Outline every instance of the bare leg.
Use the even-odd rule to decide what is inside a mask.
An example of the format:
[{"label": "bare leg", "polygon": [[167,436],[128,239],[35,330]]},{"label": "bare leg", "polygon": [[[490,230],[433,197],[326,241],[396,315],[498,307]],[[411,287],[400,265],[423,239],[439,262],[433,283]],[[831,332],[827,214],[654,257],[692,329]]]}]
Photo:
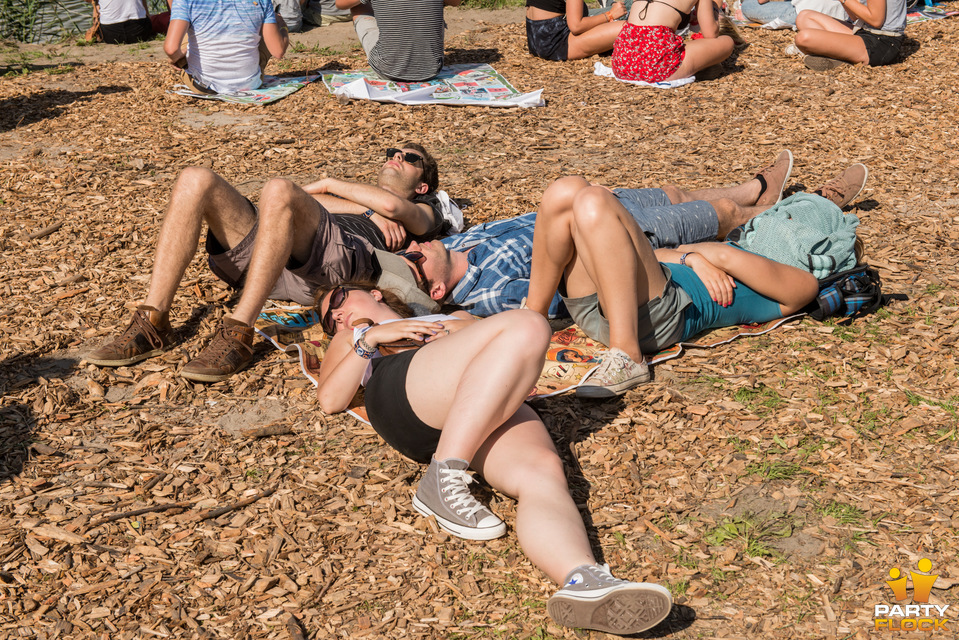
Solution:
[{"label": "bare leg", "polygon": [[862,39],[852,33],[851,28],[829,16],[813,11],[800,11],[797,17],[797,32],[795,40],[796,46],[802,51],[807,54],[817,55],[853,63],[869,64],[868,52]]},{"label": "bare leg", "polygon": [[727,199],[738,205],[749,206],[754,205],[761,192],[761,184],[758,179],[753,178],[744,183],[728,187],[709,188],[687,191],[675,185],[669,185],[662,187],[669,197],[672,204],[678,204],[695,201],[707,201],[711,203],[721,199]]},{"label": "bare leg", "polygon": [[202,224],[205,220],[211,231],[224,247],[229,248],[241,241],[250,232],[255,222],[254,209],[245,198],[220,176],[206,169],[191,166],[181,173],[173,189],[158,241],[149,291],[144,303],[164,313],[168,312],[185,271],[196,252]]},{"label": "bare leg", "polygon": [[317,229],[323,216],[328,215],[319,203],[294,183],[284,179],[272,179],[264,186],[260,200],[260,220],[253,252],[241,297],[232,315],[233,319],[251,325],[259,313],[291,256],[298,262],[305,263],[310,257]]},{"label": "bare leg", "polygon": [[439,459],[456,458],[471,461],[482,443],[522,405],[541,373],[550,334],[549,326],[542,318],[528,311],[509,311],[488,318],[430,344],[419,351],[411,362],[407,385],[407,393],[411,406],[418,417],[429,425],[443,430],[435,456]]},{"label": "bare leg", "polygon": [[686,52],[682,62],[677,69],[667,80],[676,80],[692,76],[701,70],[720,63],[732,54],[735,44],[731,37],[723,35],[713,38],[704,38],[686,43]]},{"label": "bare leg", "polygon": [[638,342],[638,308],[653,298],[660,295],[666,284],[666,279],[647,238],[630,214],[609,191],[596,187],[590,187],[577,194],[570,231],[576,252],[573,262],[567,266],[565,277],[567,294],[571,297],[581,297],[596,292],[610,327],[610,347],[622,349],[634,362],[642,362],[643,358]]},{"label": "bare leg", "polygon": [[589,187],[589,183],[581,177],[564,177],[553,182],[544,193],[536,221],[532,254],[533,272],[537,277],[531,278],[527,298],[527,307],[541,314],[545,317],[563,275],[566,265],[572,261],[574,254],[571,234],[569,228],[575,196],[583,189]]},{"label": "bare leg", "polygon": [[625,23],[621,20],[599,25],[579,35],[569,35],[568,40],[568,51],[567,55],[569,60],[583,59],[613,49],[614,43]]},{"label": "bare leg", "polygon": [[562,463],[543,424],[529,406],[521,406],[517,412],[487,440],[475,457],[474,466],[495,489],[517,499],[516,533],[523,550],[533,563],[555,581],[561,583],[569,571],[582,564],[596,564],[581,515],[570,495]]},{"label": "bare leg", "polygon": [[597,293],[610,326],[610,347],[620,348],[637,363],[643,359],[638,344],[638,307],[650,299],[661,294],[666,282],[649,242],[633,218],[611,192],[601,187],[583,187],[578,190],[571,210],[561,207],[553,208],[553,195],[561,202],[566,198],[565,190],[583,184],[582,179],[564,178],[550,187],[544,195],[544,203],[537,217],[534,240],[532,273],[527,304],[531,310],[543,313],[564,275],[568,295],[575,298]]},{"label": "bare leg", "polygon": [[711,203],[717,213],[718,225],[717,239],[722,240],[734,229],[739,226],[744,224],[757,215],[768,209],[768,207],[762,206],[742,206],[728,199],[720,199]]}]

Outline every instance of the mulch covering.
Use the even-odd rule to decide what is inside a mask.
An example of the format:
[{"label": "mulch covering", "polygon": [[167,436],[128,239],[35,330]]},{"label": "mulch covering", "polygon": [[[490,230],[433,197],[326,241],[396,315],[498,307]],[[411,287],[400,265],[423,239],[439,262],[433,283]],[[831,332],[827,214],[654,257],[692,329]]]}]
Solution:
[{"label": "mulch covering", "polygon": [[[604,635],[560,628],[546,617],[545,600],[556,587],[524,557],[514,535],[479,545],[450,538],[411,510],[410,497],[423,470],[384,447],[371,429],[345,416],[322,416],[295,361],[261,341],[253,367],[225,383],[197,386],[175,375],[223,314],[232,295],[195,259],[174,304],[183,345],[139,366],[103,370],[81,363],[81,355],[126,324],[131,307],[144,295],[167,196],[180,168],[209,165],[252,196],[269,176],[374,178],[384,148],[408,137],[422,141],[441,158],[443,187],[469,203],[470,224],[533,210],[549,181],[572,172],[612,185],[705,187],[742,181],[786,146],[797,154],[794,184],[813,188],[854,161],[869,164],[871,181],[856,206],[871,263],[880,269],[886,290],[910,297],[849,325],[803,321],[768,335],[686,355],[655,368],[655,381],[614,402],[586,404],[564,396],[536,404],[568,463],[572,491],[586,513],[596,552],[623,577],[669,585],[679,606],[655,634],[674,637],[861,638],[873,636],[873,605],[894,602],[884,582],[891,566],[913,571],[919,558],[929,557],[939,578],[931,602],[949,605],[950,633],[959,625],[959,547],[956,344],[959,334],[959,159],[955,157],[959,19],[911,26],[905,62],[886,68],[844,68],[818,75],[782,53],[790,33],[755,31],[721,77],[669,92],[647,92],[592,76],[593,60],[559,64],[529,58],[522,25],[493,27],[452,40],[448,63],[489,62],[524,90],[546,86],[547,107],[530,111],[342,104],[315,85],[267,108],[200,103],[165,93],[173,78],[160,63],[116,63],[0,79],[0,332],[0,636],[12,638],[584,638]],[[295,74],[360,66],[358,55],[300,55],[271,71]],[[492,507],[512,524],[515,503],[493,494]]]}]

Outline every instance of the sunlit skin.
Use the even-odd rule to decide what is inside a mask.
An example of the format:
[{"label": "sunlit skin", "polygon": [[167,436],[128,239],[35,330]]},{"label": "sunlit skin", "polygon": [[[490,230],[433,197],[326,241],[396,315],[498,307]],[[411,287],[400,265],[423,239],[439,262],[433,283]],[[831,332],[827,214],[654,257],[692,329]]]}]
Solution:
[{"label": "sunlit skin", "polygon": [[[864,42],[849,25],[819,12],[804,10],[797,13],[795,44],[803,53],[822,56],[853,63],[869,63],[869,56]],[[868,0],[865,4],[848,0],[842,3],[850,22],[860,19],[873,28],[880,29],[886,20],[886,0]]]},{"label": "sunlit skin", "polygon": [[[436,453],[437,459],[464,458],[495,489],[517,499],[516,534],[525,552],[536,565],[558,583],[577,565],[595,563],[581,515],[568,490],[563,464],[543,423],[523,401],[541,373],[551,331],[545,320],[532,312],[519,310],[502,313],[480,321],[465,318],[435,323],[412,319],[373,326],[363,337],[372,347],[405,338],[426,338],[428,343],[413,355],[406,382],[406,392],[411,408],[423,422],[442,431]],[[332,315],[337,330],[326,352],[320,372],[317,396],[321,408],[329,414],[347,409],[370,363],[353,351],[351,323],[362,316],[378,323],[400,317],[382,302],[381,292],[353,290]],[[317,310],[322,316],[329,310],[329,292],[320,301]]]},{"label": "sunlit skin", "polygon": [[554,18],[565,15],[570,34],[567,41],[567,56],[569,60],[581,59],[611,50],[624,22],[616,19],[623,17],[627,13],[623,2],[612,2],[606,12],[593,16],[586,14],[583,10],[583,0],[567,0],[565,4],[565,14],[556,13],[535,7],[527,7],[526,14],[527,19],[535,21]]}]

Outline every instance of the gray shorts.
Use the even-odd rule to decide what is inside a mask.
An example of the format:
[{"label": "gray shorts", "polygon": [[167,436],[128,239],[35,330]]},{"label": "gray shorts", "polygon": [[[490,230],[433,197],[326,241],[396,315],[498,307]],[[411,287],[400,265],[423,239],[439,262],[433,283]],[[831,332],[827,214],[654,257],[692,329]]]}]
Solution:
[{"label": "gray shorts", "polygon": [[[667,281],[662,294],[639,308],[638,334],[641,352],[647,355],[652,355],[678,342],[682,337],[684,326],[684,311],[692,302],[690,296],[672,281],[671,273],[667,267],[662,266]],[[565,284],[561,284],[560,293],[573,320],[587,336],[605,345],[609,345],[609,322],[603,314],[597,294],[576,298],[570,298],[565,295]]]},{"label": "gray shorts", "polygon": [[718,216],[712,205],[704,201],[697,201],[679,204],[671,204],[665,192],[660,189],[626,189],[618,188],[613,190],[614,194],[633,217],[647,236],[654,249],[708,241],[716,241],[718,232]]},{"label": "gray shorts", "polygon": [[[372,248],[366,240],[344,232],[324,210],[316,232],[310,257],[305,264],[296,264],[291,260],[284,269],[268,298],[291,301],[303,305],[313,305],[315,291],[320,286],[333,286],[352,280],[372,277]],[[233,248],[226,250],[212,233],[207,232],[206,247],[210,268],[216,276],[234,288],[241,288],[252,257],[258,226],[258,221],[246,237]]]}]

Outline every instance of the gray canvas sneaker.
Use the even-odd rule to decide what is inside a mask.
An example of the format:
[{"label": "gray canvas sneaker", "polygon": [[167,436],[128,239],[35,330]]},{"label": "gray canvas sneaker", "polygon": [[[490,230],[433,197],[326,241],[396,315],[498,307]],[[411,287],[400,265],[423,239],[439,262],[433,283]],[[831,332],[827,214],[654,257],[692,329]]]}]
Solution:
[{"label": "gray canvas sneaker", "polygon": [[470,540],[490,540],[503,536],[507,530],[504,522],[473,497],[468,486],[473,480],[467,470],[469,465],[465,460],[452,458],[440,461],[434,457],[419,484],[413,500],[413,507],[420,513],[427,517],[434,516],[439,526],[453,535]]},{"label": "gray canvas sneaker", "polygon": [[569,573],[562,588],[548,600],[547,609],[552,620],[566,627],[598,630],[619,635],[635,634],[654,627],[667,617],[671,609],[672,599],[669,591],[658,584],[629,582],[612,576],[607,565],[581,565]]},{"label": "gray canvas sneaker", "polygon": [[598,352],[595,356],[602,361],[582,385],[576,387],[575,394],[582,398],[609,398],[621,395],[631,388],[650,381],[650,374],[648,366],[645,361],[638,363],[634,361],[624,352],[616,347],[608,350]]}]

